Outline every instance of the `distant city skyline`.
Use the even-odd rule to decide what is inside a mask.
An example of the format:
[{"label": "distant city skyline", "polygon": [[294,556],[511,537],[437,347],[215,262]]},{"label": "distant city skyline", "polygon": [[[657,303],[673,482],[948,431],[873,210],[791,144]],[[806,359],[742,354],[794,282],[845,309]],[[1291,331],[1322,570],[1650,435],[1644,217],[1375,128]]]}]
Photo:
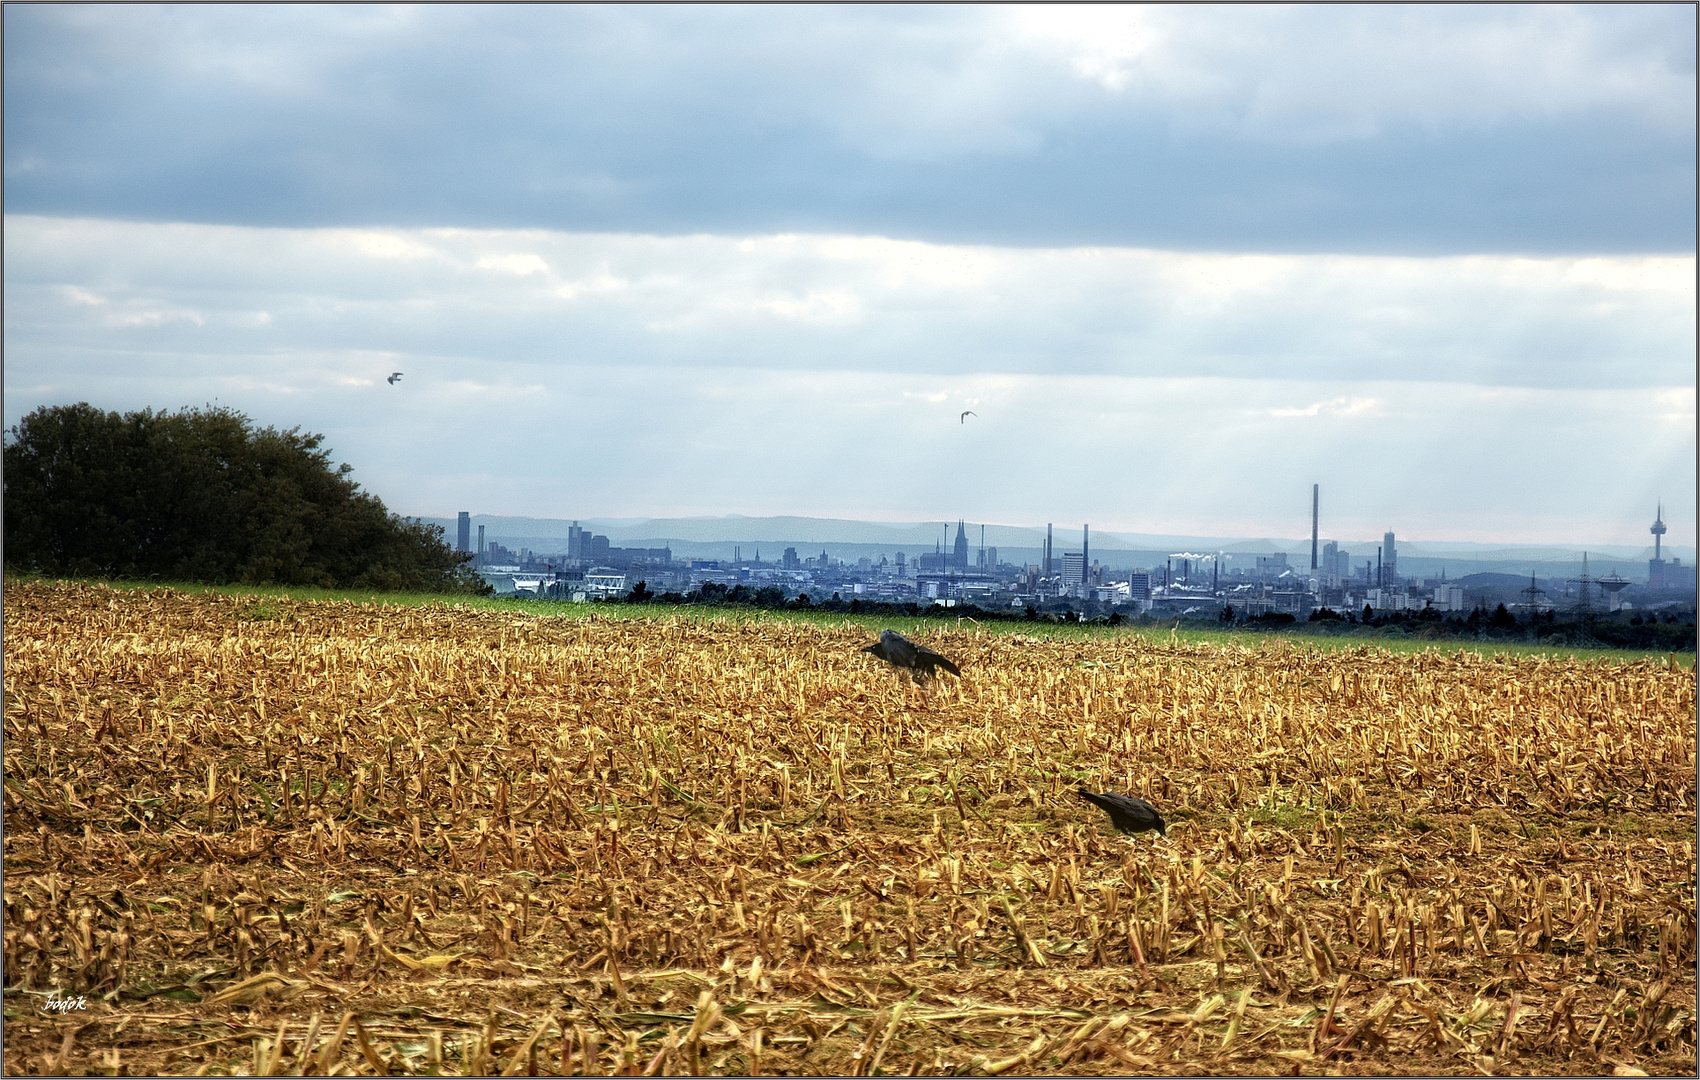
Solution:
[{"label": "distant city skyline", "polygon": [[[989,545],[990,527],[980,525],[980,544],[971,543],[966,522],[921,527],[794,519],[645,522],[629,526],[637,536],[658,523],[697,532],[694,540],[612,538],[579,521],[568,523],[564,546],[556,522],[492,518],[497,527],[558,530],[555,536],[499,535],[485,544],[482,524],[472,566],[496,591],[559,600],[615,599],[640,590],[672,602],[700,599],[762,602],[851,599],[881,603],[972,604],[985,610],[1061,605],[1104,614],[1184,616],[1208,609],[1224,619],[1274,613],[1306,618],[1319,607],[1337,612],[1419,612],[1436,617],[1505,604],[1529,619],[1554,605],[1585,613],[1678,612],[1693,600],[1695,566],[1658,547],[1661,518],[1652,528],[1656,546],[1623,558],[1596,552],[1525,548],[1520,551],[1428,551],[1389,532],[1354,551],[1335,540],[1317,547],[1307,567],[1301,544],[1282,548],[1267,540],[1197,551],[1140,545],[1141,537],[1114,537],[1126,547],[1089,546],[1089,525],[1081,525],[1079,550],[1056,549],[1054,523],[1045,528],[1041,547],[1038,529],[1000,529],[1015,546]],[[459,515],[458,550],[466,551],[472,515]],[[789,544],[774,537],[808,535],[828,538]],[[844,542],[851,533],[865,541],[883,531],[884,543]]]},{"label": "distant city skyline", "polygon": [[[607,534],[615,544],[649,546],[666,543],[684,549],[746,545],[745,555],[754,558],[752,545],[767,545],[770,554],[785,545],[823,545],[835,549],[901,549],[912,558],[935,549],[951,552],[959,520],[889,522],[797,517],[754,518],[735,515],[660,519],[555,519],[483,514],[468,514],[494,540],[532,545],[540,551],[568,552],[572,526]],[[1518,545],[1436,540],[1399,534],[1400,557],[1440,560],[1557,563],[1579,561],[1585,551],[1615,561],[1640,563],[1654,553],[1653,535],[1645,545],[1582,545],[1558,543]],[[1153,534],[1093,527],[1093,552],[1102,554],[1180,550],[1190,547],[1244,559],[1279,551],[1298,557],[1308,552],[1308,537]],[[985,530],[986,546],[1007,553],[1043,550],[1046,526],[967,521],[970,531]],[[1385,534],[1354,536],[1329,534],[1321,529],[1322,550],[1349,551],[1355,566],[1385,540]],[[1057,559],[1065,548],[1079,548],[1085,523],[1054,523]],[[1692,564],[1697,552],[1692,545],[1662,544],[1663,554]],[[446,539],[455,539],[457,520],[443,516],[427,516],[422,520],[444,527]],[[979,545],[977,540],[969,545],[970,558]]]},{"label": "distant city skyline", "polygon": [[5,424],[40,406],[86,401],[105,410],[228,405],[264,424],[322,433],[331,456],[398,514],[451,517],[461,509],[555,518],[720,515],[1091,523],[1095,532],[1308,537],[1311,484],[1320,483],[1323,539],[1402,534],[1438,542],[1640,546],[1661,498],[1672,546],[1696,542],[1695,9],[1691,7],[403,7],[42,5],[5,8]]}]

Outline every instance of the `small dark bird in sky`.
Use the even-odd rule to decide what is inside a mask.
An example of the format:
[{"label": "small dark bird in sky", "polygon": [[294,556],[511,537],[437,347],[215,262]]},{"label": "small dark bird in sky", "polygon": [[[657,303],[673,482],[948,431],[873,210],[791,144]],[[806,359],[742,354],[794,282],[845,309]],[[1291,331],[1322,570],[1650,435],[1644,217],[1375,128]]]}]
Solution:
[{"label": "small dark bird in sky", "polygon": [[971,410],[965,410],[960,415],[959,422],[965,425],[966,417],[972,415],[978,416],[977,414]]},{"label": "small dark bird in sky", "polygon": [[1160,813],[1149,803],[1139,798],[1112,793],[1094,794],[1083,788],[1076,790],[1082,798],[1106,811],[1109,815],[1113,826],[1119,832],[1133,834],[1154,829],[1161,835],[1166,835],[1165,823]]},{"label": "small dark bird in sky", "polygon": [[386,381],[393,385],[402,377],[404,373],[398,371],[389,375]]},{"label": "small dark bird in sky", "polygon": [[890,630],[882,630],[879,641],[862,649],[902,670],[907,670],[916,684],[925,684],[940,666],[960,678],[960,670],[952,661],[937,652],[913,642],[902,635]]}]

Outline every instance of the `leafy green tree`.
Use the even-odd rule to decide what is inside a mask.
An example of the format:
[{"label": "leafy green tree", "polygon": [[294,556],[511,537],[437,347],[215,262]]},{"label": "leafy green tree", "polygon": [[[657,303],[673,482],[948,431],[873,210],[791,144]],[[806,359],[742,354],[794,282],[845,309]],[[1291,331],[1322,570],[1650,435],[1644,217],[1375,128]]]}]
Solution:
[{"label": "leafy green tree", "polygon": [[489,591],[469,565],[472,556],[449,550],[440,528],[397,517],[348,477],[351,465],[332,466],[321,435],[256,427],[245,415],[226,408],[185,409],[175,413],[147,410],[120,415],[83,404],[37,408],[8,432],[4,452],[5,557],[8,569],[55,574],[190,581],[465,592]]}]

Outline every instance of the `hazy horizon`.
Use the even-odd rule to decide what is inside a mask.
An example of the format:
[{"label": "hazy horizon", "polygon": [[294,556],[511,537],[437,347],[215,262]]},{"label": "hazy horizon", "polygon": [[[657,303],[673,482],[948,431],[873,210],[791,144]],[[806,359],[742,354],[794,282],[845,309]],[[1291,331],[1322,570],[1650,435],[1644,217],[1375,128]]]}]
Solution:
[{"label": "hazy horizon", "polygon": [[[765,544],[900,549],[912,554],[931,549],[936,540],[948,551],[955,538],[956,521],[889,522],[801,517],[704,516],[692,518],[566,519],[474,514],[469,518],[474,539],[479,525],[485,525],[487,540],[559,541],[564,552],[567,529],[574,521],[587,530],[609,536],[614,546],[653,546],[665,542],[688,547]],[[1579,559],[1583,552],[1621,562],[1650,558],[1654,545],[1593,545],[1558,542],[1518,545],[1432,540],[1394,532],[1400,557],[1503,562],[1526,560],[1552,564]],[[1255,554],[1282,551],[1308,554],[1310,537],[1153,534],[1091,527],[1092,551],[1166,551],[1199,548],[1201,553]],[[1044,537],[1044,526],[985,523],[985,545],[1003,550],[1037,550]],[[1334,542],[1357,558],[1372,557],[1382,535],[1347,538],[1320,531],[1318,545]],[[1080,523],[1054,523],[1055,551],[1078,550],[1082,536]],[[1693,546],[1662,544],[1663,554],[1692,566],[1697,553]],[[457,520],[454,516],[425,516],[419,520],[443,526],[448,541],[454,543]],[[966,523],[971,550],[980,545],[980,523]]]}]

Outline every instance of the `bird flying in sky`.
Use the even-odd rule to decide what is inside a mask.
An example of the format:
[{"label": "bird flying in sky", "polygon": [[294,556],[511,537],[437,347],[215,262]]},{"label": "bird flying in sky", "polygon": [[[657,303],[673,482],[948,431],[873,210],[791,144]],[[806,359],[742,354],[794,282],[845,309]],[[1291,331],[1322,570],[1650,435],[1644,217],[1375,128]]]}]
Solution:
[{"label": "bird flying in sky", "polygon": [[959,420],[960,423],[965,424],[966,418],[968,416],[978,414],[970,410],[966,410],[961,413]]},{"label": "bird flying in sky", "polygon": [[402,377],[404,373],[398,371],[389,375],[386,381],[393,385]]}]

